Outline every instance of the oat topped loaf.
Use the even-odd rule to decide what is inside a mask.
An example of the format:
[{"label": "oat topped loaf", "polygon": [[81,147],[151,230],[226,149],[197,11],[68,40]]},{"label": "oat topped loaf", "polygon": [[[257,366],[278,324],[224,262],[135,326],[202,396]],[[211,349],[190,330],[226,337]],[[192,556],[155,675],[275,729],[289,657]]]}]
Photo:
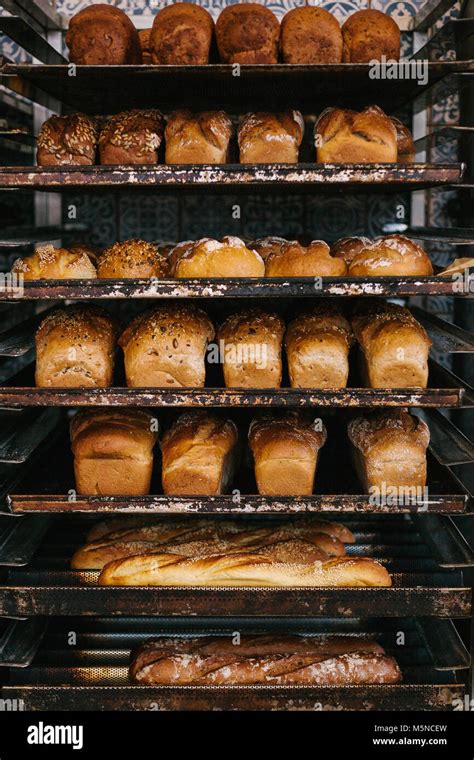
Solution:
[{"label": "oat topped loaf", "polygon": [[60,165],[91,165],[95,163],[98,134],[98,128],[96,120],[78,112],[64,116],[53,115],[42,124],[37,138],[37,162],[39,166]]},{"label": "oat topped loaf", "polygon": [[164,118],[158,109],[134,109],[126,112],[119,113],[106,120],[100,132],[99,139],[100,164],[156,164],[158,159],[158,150],[162,142],[164,129]]},{"label": "oat topped loaf", "polygon": [[97,274],[99,278],[138,278],[159,277],[163,278],[167,276],[169,268],[167,259],[161,254],[157,245],[143,240],[133,240],[117,242],[105,250],[99,258]]}]

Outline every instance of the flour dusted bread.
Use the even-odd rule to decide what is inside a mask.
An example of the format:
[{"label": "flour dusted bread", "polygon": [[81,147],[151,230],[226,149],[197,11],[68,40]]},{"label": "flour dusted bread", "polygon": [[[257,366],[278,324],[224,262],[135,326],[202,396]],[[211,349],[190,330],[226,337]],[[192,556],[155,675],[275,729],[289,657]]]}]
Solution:
[{"label": "flour dusted bread", "polygon": [[137,317],[121,335],[119,343],[124,352],[127,385],[131,387],[203,387],[205,380],[205,354],[208,342],[214,337],[214,329],[207,315],[201,310],[191,305],[175,303],[155,307]]},{"label": "flour dusted bread", "polygon": [[172,274],[177,278],[226,277],[263,277],[265,273],[265,266],[263,260],[257,252],[247,247],[241,239],[233,236],[226,236],[220,241],[207,238],[195,242],[190,246],[184,245],[172,256],[173,264]]},{"label": "flour dusted bread", "polygon": [[362,245],[353,246],[354,253],[349,264],[349,275],[358,276],[424,276],[433,274],[433,266],[427,253],[422,247],[410,239],[398,234],[394,234],[381,237],[371,242],[366,242]]},{"label": "flour dusted bread", "polygon": [[321,163],[348,163],[352,164],[381,163],[391,163],[396,162],[398,153],[396,128],[391,119],[377,106],[369,106],[360,112],[337,108],[327,108],[320,116],[315,125],[315,141],[317,157],[317,161]]},{"label": "flour dusted bread", "polygon": [[361,306],[352,318],[353,331],[361,350],[363,379],[373,388],[395,388],[426,387],[428,378],[428,358],[431,341],[423,327],[406,308],[387,302],[374,302]]},{"label": "flour dusted bread", "polygon": [[426,452],[429,442],[429,430],[424,421],[412,415],[405,409],[392,409],[368,413],[352,420],[347,428],[352,447],[353,458],[358,475],[366,491],[376,488],[381,494],[389,488],[424,488],[426,483],[427,469]]},{"label": "flour dusted bread", "polygon": [[285,336],[285,345],[291,386],[299,388],[341,388],[347,385],[349,370],[349,351],[353,341],[352,330],[348,321],[337,308],[329,304],[320,304],[291,321],[288,325]]},{"label": "flour dusted bread", "polygon": [[12,272],[21,274],[25,280],[54,279],[88,279],[97,277],[96,269],[89,256],[85,252],[68,249],[58,248],[48,244],[37,248],[33,254],[24,258],[17,259],[12,268]]},{"label": "flour dusted bread", "polygon": [[400,57],[400,31],[398,26],[392,18],[378,10],[364,9],[353,13],[342,26],[343,48],[343,63],[369,63],[373,61],[389,60],[398,61]]},{"label": "flour dusted bread", "polygon": [[279,245],[275,238],[271,249],[267,254],[265,261],[265,273],[267,277],[297,277],[342,276],[346,274],[347,268],[343,260],[333,257],[329,247],[324,241],[313,241],[305,247],[297,241],[283,241]]},{"label": "flour dusted bread", "polygon": [[146,278],[152,277],[163,278],[168,274],[168,263],[165,257],[161,254],[157,245],[146,241],[134,239],[122,242],[116,242],[102,253],[99,259],[97,273],[99,278],[109,279]]},{"label": "flour dusted bread", "polygon": [[98,128],[95,120],[81,113],[74,113],[63,116],[53,115],[43,123],[38,134],[37,143],[37,162],[39,166],[76,165],[91,165],[95,163],[98,135]]},{"label": "flour dusted bread", "polygon": [[348,268],[349,268],[352,261],[359,252],[371,245],[372,241],[368,237],[358,236],[357,237],[341,238],[331,245],[331,256],[338,258],[342,258],[345,262]]},{"label": "flour dusted bread", "polygon": [[257,309],[237,313],[228,317],[219,328],[217,336],[223,355],[223,370],[226,387],[253,388],[280,388],[282,376],[282,341],[284,330],[283,320],[276,314]]},{"label": "flour dusted bread", "polygon": [[233,128],[231,120],[224,111],[210,111],[194,113],[189,110],[179,110],[170,115],[165,131],[166,145],[165,159],[167,164],[222,164],[227,162],[229,158],[229,149]]},{"label": "flour dusted bread", "polygon": [[269,256],[275,252],[279,252],[283,245],[289,241],[279,236],[265,236],[250,243],[250,248],[258,252],[262,259],[266,262]]},{"label": "flour dusted bread", "polygon": [[165,434],[161,440],[162,460],[162,481],[164,494],[212,495],[225,492],[230,485],[235,465],[237,437],[237,430],[233,422],[208,412],[197,411],[183,414]]},{"label": "flour dusted bread", "polygon": [[75,305],[60,309],[45,317],[38,328],[35,338],[36,348],[36,386],[41,387],[106,387],[112,384],[114,366],[117,328],[111,317],[99,307]]},{"label": "flour dusted bread", "polygon": [[113,165],[156,164],[158,159],[158,150],[162,142],[164,126],[164,120],[161,112],[156,109],[134,109],[113,116],[106,120],[99,134],[99,145],[100,163],[106,165]]},{"label": "flour dusted bread", "polygon": [[278,113],[266,113],[258,112],[246,114],[238,128],[238,141],[240,160],[241,164],[276,163],[298,163],[299,147],[302,141],[304,132],[304,122],[301,113],[295,110],[290,110]]},{"label": "flour dusted bread", "polygon": [[340,63],[342,59],[342,34],[340,26],[336,18],[330,13],[322,8],[306,5],[307,6],[294,8],[284,15],[281,25],[281,43],[283,62],[291,64],[327,64]]},{"label": "flour dusted bread", "polygon": [[282,416],[264,415],[255,418],[249,429],[249,445],[253,455],[257,486],[259,494],[286,496],[312,494],[319,452],[326,439],[326,430],[321,421],[312,419],[296,410]]},{"label": "flour dusted bread", "polygon": [[71,18],[65,40],[69,50],[69,59],[72,63],[84,65],[109,65],[142,64],[142,53],[138,33],[133,24],[126,14],[117,7],[103,3],[97,3],[89,6],[78,12]]},{"label": "flour dusted bread", "polygon": [[260,64],[272,64],[278,62],[280,27],[279,21],[273,13],[266,7],[257,3],[241,3],[225,7],[219,15],[216,25],[216,38],[221,63]]},{"label": "flour dusted bread", "polygon": [[149,40],[151,59],[152,64],[179,65],[202,65],[209,63],[209,55],[214,28],[214,24],[211,16],[205,9],[194,3],[174,3],[159,10],[155,17]]},{"label": "flour dusted bread", "polygon": [[118,408],[99,410],[93,409],[80,411],[73,417],[70,427],[71,444],[74,457],[74,465],[76,489],[79,494],[120,495],[143,495],[149,492],[153,463],[153,448],[157,439],[157,424],[150,414],[140,410]]}]

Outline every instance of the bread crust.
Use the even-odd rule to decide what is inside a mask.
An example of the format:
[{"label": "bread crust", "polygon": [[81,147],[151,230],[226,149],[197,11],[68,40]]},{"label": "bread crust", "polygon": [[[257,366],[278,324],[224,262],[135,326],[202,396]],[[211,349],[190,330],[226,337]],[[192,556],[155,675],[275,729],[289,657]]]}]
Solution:
[{"label": "bread crust", "polygon": [[281,43],[283,62],[291,64],[336,64],[342,62],[342,48],[343,44],[341,28],[336,18],[329,12],[321,8],[306,6],[294,8],[286,13],[281,22]]},{"label": "bread crust", "polygon": [[126,14],[118,8],[104,3],[98,3],[85,8],[74,15],[70,20],[65,40],[69,50],[69,59],[72,63],[84,65],[116,65],[131,64],[138,65],[142,63],[142,52],[138,33],[133,24]]},{"label": "bread crust", "polygon": [[150,65],[153,63],[151,55],[150,42],[151,28],[147,29],[143,29],[138,31],[140,45],[142,52],[142,65]]},{"label": "bread crust", "polygon": [[353,13],[345,22],[342,27],[343,46],[342,59],[343,63],[369,63],[373,61],[380,61],[384,56],[387,60],[398,61],[400,57],[400,30],[394,19],[378,10],[364,9]]},{"label": "bread crust", "polygon": [[80,250],[76,252],[70,249],[56,248],[51,245],[40,246],[29,256],[17,259],[12,268],[12,272],[21,274],[25,280],[54,279],[91,279],[97,277],[96,269],[89,256]]},{"label": "bread crust", "polygon": [[152,277],[159,278],[165,278],[169,272],[168,263],[165,257],[161,254],[157,245],[146,241],[136,239],[116,243],[106,249],[99,258],[97,272],[99,278],[109,279],[146,278]]},{"label": "bread crust", "polygon": [[348,163],[352,164],[383,163],[392,163],[397,161],[397,131],[391,119],[377,106],[372,105],[359,112],[337,108],[327,108],[319,117],[315,125],[315,139],[317,158],[318,163]]},{"label": "bread crust", "polygon": [[163,8],[156,14],[150,36],[150,51],[153,64],[182,65],[203,65],[209,63],[209,56],[214,27],[214,23],[210,14],[203,8],[198,5],[190,3],[176,3]]},{"label": "bread crust", "polygon": [[167,164],[223,164],[228,161],[230,142],[233,131],[232,121],[224,111],[210,111],[195,113],[185,109],[173,112],[169,117],[165,131],[166,145],[165,160]]},{"label": "bread crust", "polygon": [[352,256],[349,266],[349,275],[358,276],[425,276],[433,274],[433,268],[430,258],[423,248],[410,239],[398,234],[394,234],[381,237],[360,247]]},{"label": "bread crust", "polygon": [[241,164],[276,163],[298,164],[299,150],[304,134],[304,122],[301,112],[294,110],[276,113],[257,112],[245,114],[238,128],[239,159]]},{"label": "bread crust", "polygon": [[38,134],[37,143],[37,165],[42,166],[75,165],[91,165],[95,163],[98,135],[97,121],[79,112],[63,116],[52,115],[43,123]]},{"label": "bread crust", "polygon": [[265,273],[267,277],[308,277],[331,276],[343,276],[348,272],[344,260],[332,256],[330,248],[325,242],[317,240],[312,242],[307,246],[303,246],[297,241],[285,241],[279,246],[275,244],[272,250],[268,253],[265,263]]},{"label": "bread crust", "polygon": [[256,64],[272,64],[278,62],[280,30],[279,21],[270,9],[257,3],[241,3],[237,5],[226,6],[220,13],[216,24],[216,37],[221,63]]},{"label": "bread crust", "polygon": [[164,124],[164,119],[160,111],[156,109],[133,109],[113,116],[106,120],[100,132],[98,141],[99,147],[100,163],[104,165],[115,165],[156,164],[158,160],[158,151],[163,138]]},{"label": "bread crust", "polygon": [[196,241],[190,245],[184,244],[172,253],[173,268],[172,273],[175,277],[180,278],[247,277],[245,278],[263,277],[265,273],[265,266],[263,260],[257,252],[247,247],[241,239],[233,236],[226,236],[220,241],[207,238]]}]

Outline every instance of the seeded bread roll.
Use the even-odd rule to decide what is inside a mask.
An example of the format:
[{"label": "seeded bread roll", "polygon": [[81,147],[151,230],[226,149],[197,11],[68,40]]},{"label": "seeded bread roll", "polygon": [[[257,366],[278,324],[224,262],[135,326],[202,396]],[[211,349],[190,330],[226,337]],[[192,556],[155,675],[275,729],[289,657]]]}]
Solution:
[{"label": "seeded bread roll", "polygon": [[116,408],[101,410],[94,409],[81,411],[73,417],[70,427],[70,433],[74,462],[76,489],[79,494],[100,495],[144,495],[149,493],[153,466],[153,448],[157,439],[156,422],[149,414],[141,410]]},{"label": "seeded bread roll", "polygon": [[395,127],[397,135],[397,159],[398,163],[410,163],[415,161],[416,151],[412,135],[410,131],[401,121],[394,117],[391,117],[391,121]]},{"label": "seeded bread roll", "polygon": [[342,34],[340,26],[336,18],[329,12],[321,8],[306,6],[294,8],[286,13],[281,23],[281,44],[284,63],[295,64],[326,64],[341,63],[342,57]]},{"label": "seeded bread roll", "polygon": [[227,162],[229,157],[229,147],[233,129],[231,119],[222,111],[213,111],[194,113],[188,110],[181,110],[175,112],[169,117],[165,131],[166,145],[165,159],[167,164],[222,164]]},{"label": "seeded bread roll", "polygon": [[207,238],[197,241],[191,246],[181,246],[180,253],[173,256],[173,275],[178,278],[196,278],[207,277],[211,278],[240,277],[252,278],[257,277],[263,277],[265,273],[265,265],[258,253],[251,249],[247,248],[241,239],[231,236],[225,236],[221,242]]},{"label": "seeded bread roll", "polygon": [[353,256],[349,266],[349,275],[358,276],[424,276],[433,274],[433,268],[429,257],[423,248],[410,239],[400,235],[395,234],[382,237],[359,248],[358,252]]},{"label": "seeded bread roll", "polygon": [[259,494],[285,496],[312,495],[319,451],[326,441],[326,429],[320,420],[310,420],[307,415],[295,410],[280,417],[268,414],[255,418],[249,429],[249,444],[254,460],[256,482]]},{"label": "seeded bread roll", "polygon": [[42,125],[37,138],[37,162],[39,166],[78,165],[93,165],[95,162],[98,134],[96,121],[81,113],[74,113],[66,116],[51,116]]},{"label": "seeded bread roll", "polygon": [[268,254],[265,264],[265,273],[267,277],[304,277],[327,276],[342,276],[346,274],[347,270],[345,263],[342,259],[333,257],[328,245],[322,241],[313,241],[306,247],[295,241],[285,241],[279,246],[274,242],[272,251]]},{"label": "seeded bread roll", "polygon": [[358,236],[360,237],[342,238],[335,242],[331,247],[331,255],[336,258],[342,258],[348,267],[350,267],[351,262],[358,253],[365,248],[371,245],[372,241],[366,237]]},{"label": "seeded bread roll", "polygon": [[238,129],[238,142],[240,154],[240,163],[245,164],[270,163],[298,163],[299,149],[304,133],[304,122],[301,113],[295,110],[290,110],[279,113],[249,113],[243,119]]},{"label": "seeded bread roll", "polygon": [[353,331],[361,349],[362,369],[363,378],[372,388],[397,388],[426,387],[428,378],[428,363],[429,349],[432,343],[425,330],[406,308],[391,303],[376,302],[362,305],[352,320]]},{"label": "seeded bread roll", "polygon": [[330,305],[321,305],[289,322],[285,336],[285,343],[291,387],[308,388],[346,388],[349,372],[349,350],[353,340],[352,330],[349,323],[337,308]]},{"label": "seeded bread roll", "polygon": [[41,323],[36,333],[36,386],[41,387],[106,387],[112,385],[117,329],[115,323],[103,310],[93,306],[76,305],[63,308],[47,316]]},{"label": "seeded bread roll", "polygon": [[162,452],[162,486],[165,494],[212,495],[226,492],[231,483],[236,462],[237,429],[233,422],[208,412],[195,411],[182,415],[164,435],[160,443]]},{"label": "seeded bread roll", "polygon": [[160,253],[157,245],[141,240],[131,240],[115,243],[104,251],[99,260],[97,273],[99,278],[110,278],[114,279],[127,278],[147,278],[152,277],[165,278],[168,273],[168,262]]},{"label": "seeded bread roll", "polygon": [[145,65],[150,65],[153,63],[151,53],[150,43],[151,29],[143,29],[138,31],[140,45],[142,52],[142,63]]},{"label": "seeded bread roll", "polygon": [[352,453],[358,475],[366,491],[377,489],[382,493],[388,488],[401,488],[424,487],[426,483],[427,468],[426,453],[429,442],[429,429],[422,420],[408,413],[407,409],[392,409],[368,413],[352,420],[348,427],[348,433],[352,446]]},{"label": "seeded bread roll", "polygon": [[400,57],[400,31],[398,26],[392,18],[378,10],[366,9],[356,12],[350,16],[342,26],[343,48],[342,62],[347,63],[368,63],[385,59],[398,61]]},{"label": "seeded bread roll", "polygon": [[158,150],[163,139],[164,120],[162,114],[156,109],[143,110],[135,109],[114,115],[106,121],[99,134],[99,145],[100,163],[104,165],[133,164],[156,164],[158,159]]},{"label": "seeded bread roll", "polygon": [[226,387],[247,388],[280,388],[282,376],[282,359],[281,354],[284,322],[278,315],[257,309],[253,309],[229,316],[218,330],[217,337],[223,353],[223,373]]},{"label": "seeded bread roll", "polygon": [[203,8],[193,3],[175,3],[159,10],[155,17],[150,37],[150,46],[152,63],[156,64],[177,65],[201,65],[209,63],[209,54],[213,35],[214,25],[211,15]]},{"label": "seeded bread roll", "polygon": [[27,257],[17,259],[12,268],[12,272],[21,274],[25,280],[54,279],[88,279],[97,277],[96,268],[86,253],[57,248],[52,245],[45,245],[37,248],[33,254]]},{"label": "seeded bread roll", "polygon": [[273,13],[266,7],[257,3],[242,3],[225,7],[219,15],[216,25],[216,37],[221,63],[260,64],[272,64],[278,62],[280,27],[279,21]]},{"label": "seeded bread roll", "polygon": [[203,387],[205,382],[205,355],[208,342],[214,338],[214,329],[207,315],[201,310],[190,305],[176,303],[155,307],[137,317],[119,338],[119,345],[124,349],[126,379],[128,387]]},{"label": "seeded bread roll", "polygon": [[392,163],[397,161],[397,131],[391,119],[378,106],[369,106],[359,113],[351,110],[335,108],[328,108],[321,114],[315,125],[315,141],[318,163],[348,163],[352,164],[383,163]]},{"label": "seeded bread roll", "polygon": [[138,33],[131,21],[123,11],[116,7],[107,4],[100,3],[84,8],[71,18],[65,40],[70,52],[69,59],[72,63],[84,65],[108,65],[141,64],[142,60],[141,48]]}]

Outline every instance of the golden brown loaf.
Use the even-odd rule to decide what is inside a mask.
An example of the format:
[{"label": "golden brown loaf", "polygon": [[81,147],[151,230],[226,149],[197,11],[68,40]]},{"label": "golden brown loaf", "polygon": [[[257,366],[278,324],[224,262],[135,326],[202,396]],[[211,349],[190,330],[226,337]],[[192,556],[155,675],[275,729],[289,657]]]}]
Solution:
[{"label": "golden brown loaf", "polygon": [[185,558],[180,555],[164,553],[137,556],[111,562],[106,565],[99,576],[99,585],[130,586],[158,586],[251,587],[358,587],[391,586],[391,578],[386,569],[375,560],[359,557],[339,557],[328,560],[303,563],[278,561],[256,554],[243,552],[239,554],[217,555],[201,558]]},{"label": "golden brown loaf", "polygon": [[157,245],[143,240],[130,240],[122,242],[117,242],[105,250],[99,258],[97,272],[99,278],[119,279],[124,278],[147,278],[151,277],[164,278],[168,275],[168,261],[161,254]]},{"label": "golden brown loaf", "polygon": [[312,495],[319,451],[326,441],[326,430],[321,420],[312,420],[300,412],[294,411],[279,417],[267,414],[255,419],[249,429],[249,444],[254,460],[256,482],[259,494],[284,496],[299,495]]},{"label": "golden brown loaf", "polygon": [[102,252],[102,249],[96,246],[86,242],[79,242],[68,246],[68,250],[76,255],[83,254],[87,255],[92,263],[93,263],[95,266]]},{"label": "golden brown loaf", "polygon": [[372,388],[393,388],[426,387],[428,378],[428,363],[429,349],[432,343],[425,330],[406,308],[391,303],[373,302],[362,306],[352,319],[352,327],[361,350],[363,379]]},{"label": "golden brown loaf", "polygon": [[61,309],[47,316],[41,323],[36,334],[36,386],[41,387],[106,387],[112,384],[117,330],[114,321],[102,310],[97,307],[76,305]]},{"label": "golden brown loaf", "polygon": [[177,278],[226,277],[263,277],[265,273],[265,266],[263,260],[257,252],[246,247],[245,243],[239,238],[231,236],[226,236],[220,241],[207,238],[196,241],[190,246],[182,245],[176,254],[171,254],[173,262],[172,274]]},{"label": "golden brown loaf", "polygon": [[350,267],[350,265],[355,256],[363,249],[371,245],[372,241],[366,237],[358,236],[359,237],[342,238],[331,245],[331,255],[334,257],[343,259],[348,267]]},{"label": "golden brown loaf", "polygon": [[156,164],[158,159],[158,150],[162,142],[164,125],[164,119],[160,111],[153,109],[145,110],[136,109],[120,113],[109,118],[101,129],[99,137],[99,145],[100,163],[105,165],[132,164]]},{"label": "golden brown loaf", "polygon": [[222,355],[224,378],[226,387],[247,388],[280,388],[282,376],[282,360],[281,353],[284,328],[283,320],[276,314],[254,309],[229,316],[220,327],[217,335]]},{"label": "golden brown loaf", "polygon": [[214,338],[214,329],[207,315],[201,310],[190,305],[176,303],[155,307],[137,317],[120,337],[119,344],[124,350],[127,385],[131,387],[203,387],[205,380],[205,354],[208,342]]},{"label": "golden brown loaf", "polygon": [[258,64],[272,64],[278,62],[280,27],[279,21],[273,13],[266,7],[257,3],[242,3],[228,6],[219,15],[216,25],[216,38],[221,63]]},{"label": "golden brown loaf", "polygon": [[213,35],[214,25],[211,15],[203,8],[193,3],[175,3],[159,10],[155,17],[150,37],[150,48],[152,63],[156,64],[179,65],[202,65],[208,63],[211,43]]},{"label": "golden brown loaf", "polygon": [[74,113],[64,116],[58,116],[54,115],[47,119],[42,125],[37,138],[37,162],[39,166],[76,165],[91,165],[95,163],[98,135],[98,130],[96,121],[81,113]]},{"label": "golden brown loaf", "polygon": [[290,64],[327,64],[340,63],[342,59],[342,35],[340,26],[336,18],[325,9],[309,6],[294,8],[286,13],[281,24],[281,42],[283,61]]},{"label": "golden brown loaf", "polygon": [[267,277],[297,277],[342,276],[346,274],[347,270],[344,260],[333,257],[329,246],[324,241],[313,241],[306,247],[295,241],[283,241],[281,245],[273,244],[273,250],[267,254],[265,265],[265,273]]},{"label": "golden brown loaf", "polygon": [[111,5],[100,3],[85,8],[71,18],[65,40],[70,52],[69,59],[72,63],[86,65],[104,65],[141,64],[142,60],[141,48],[138,33],[131,21],[123,11]]},{"label": "golden brown loaf", "polygon": [[291,387],[302,388],[346,388],[349,372],[349,352],[353,339],[352,330],[349,323],[339,310],[332,306],[323,304],[289,322],[285,336],[285,343]]},{"label": "golden brown loaf", "polygon": [[165,132],[166,143],[165,158],[167,164],[222,164],[227,162],[229,157],[229,147],[233,129],[231,120],[224,111],[210,111],[198,113],[194,113],[188,110],[181,110],[175,112],[169,117]]},{"label": "golden brown loaf", "polygon": [[366,9],[356,12],[348,18],[342,27],[343,45],[343,63],[368,63],[384,59],[398,61],[400,57],[400,31],[398,26],[392,18],[378,10]]},{"label": "golden brown loaf", "polygon": [[344,685],[394,683],[401,681],[401,672],[394,658],[387,656],[380,645],[365,638],[345,637],[326,637],[276,636],[260,634],[241,637],[236,645],[233,639],[221,637],[202,637],[190,639],[162,638],[147,641],[132,653],[132,660],[129,673],[131,680],[143,685],[189,686],[193,685],[230,686],[263,684],[274,685]]},{"label": "golden brown loaf", "polygon": [[89,256],[83,252],[56,248],[52,245],[45,245],[37,248],[33,254],[24,258],[17,259],[12,268],[12,272],[22,274],[25,280],[50,279],[85,279],[97,277],[96,269]]},{"label": "golden brown loaf", "polygon": [[235,465],[237,437],[237,429],[232,421],[207,412],[196,411],[181,415],[168,431],[164,435],[160,443],[162,452],[162,483],[164,494],[211,495],[225,492],[230,485]]},{"label": "golden brown loaf", "polygon": [[287,241],[286,239],[276,236],[268,236],[257,239],[248,246],[253,250],[257,251],[265,263],[270,254],[275,252],[279,252],[281,248]]},{"label": "golden brown loaf", "polygon": [[349,266],[349,275],[358,276],[423,276],[433,274],[433,268],[429,257],[422,247],[410,239],[398,234],[394,234],[379,238],[359,248],[358,252],[353,256]]},{"label": "golden brown loaf", "polygon": [[391,121],[395,127],[397,135],[397,159],[398,163],[410,163],[415,161],[416,151],[412,135],[410,131],[401,121],[394,117],[391,117]]},{"label": "golden brown loaf", "polygon": [[315,125],[315,140],[317,156],[317,161],[321,163],[348,163],[352,164],[381,163],[392,163],[397,161],[397,131],[391,119],[378,106],[369,106],[360,112],[337,108],[327,108],[320,116]]},{"label": "golden brown loaf", "polygon": [[151,55],[150,45],[150,41],[151,29],[143,29],[138,31],[139,39],[142,52],[142,63],[145,65],[149,65],[153,63]]},{"label": "golden brown loaf", "polygon": [[[245,164],[270,163],[298,163],[299,147],[302,141],[304,132],[304,122],[301,113],[295,110],[290,110],[278,113],[249,113],[243,119],[238,128],[238,143],[240,154],[240,163]],[[237,8],[241,6],[231,6]]]},{"label": "golden brown loaf", "polygon": [[427,472],[426,452],[429,442],[429,430],[424,421],[408,413],[407,409],[393,409],[368,413],[352,420],[348,427],[348,434],[351,442],[354,461],[360,479],[366,491],[377,489],[381,496],[388,488],[425,488]]},{"label": "golden brown loaf", "polygon": [[78,494],[99,495],[143,495],[149,493],[153,464],[153,448],[157,439],[156,420],[149,414],[140,410],[118,408],[101,410],[94,409],[81,411],[73,417],[70,427],[71,444],[74,457],[74,466],[76,487]]}]

